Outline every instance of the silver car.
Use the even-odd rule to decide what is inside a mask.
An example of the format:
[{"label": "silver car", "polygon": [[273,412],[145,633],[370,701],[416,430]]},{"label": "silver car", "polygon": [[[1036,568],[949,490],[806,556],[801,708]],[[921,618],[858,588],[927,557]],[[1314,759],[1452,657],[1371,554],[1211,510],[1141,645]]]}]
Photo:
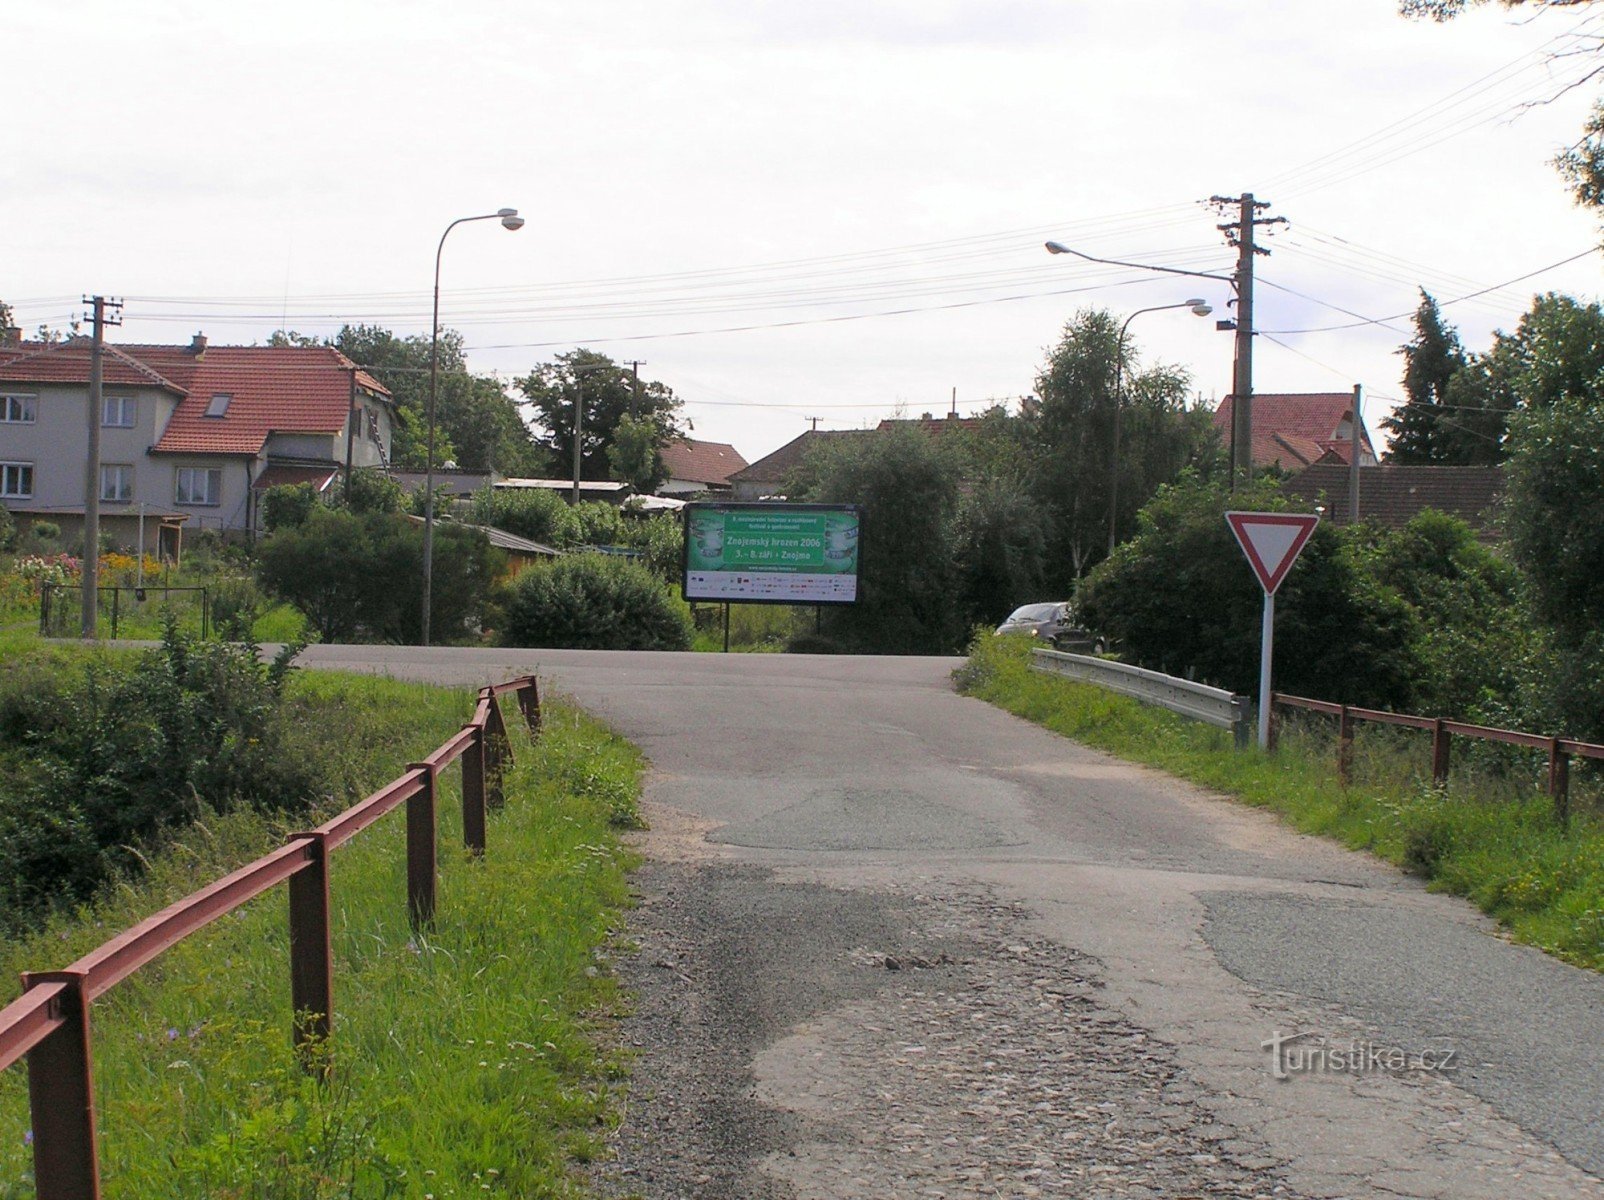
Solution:
[{"label": "silver car", "polygon": [[1044,644],[1056,645],[1065,640],[1086,641],[1084,632],[1074,627],[1072,607],[1068,602],[1045,602],[1020,606],[995,631],[997,635],[1023,633],[1041,639]]}]

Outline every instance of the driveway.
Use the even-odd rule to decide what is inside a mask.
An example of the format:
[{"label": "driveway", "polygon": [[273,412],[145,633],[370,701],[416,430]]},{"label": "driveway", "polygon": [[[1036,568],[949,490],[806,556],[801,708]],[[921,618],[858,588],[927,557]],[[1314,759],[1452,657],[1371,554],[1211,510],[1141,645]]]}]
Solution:
[{"label": "driveway", "polygon": [[1289,831],[1274,818],[1072,743],[952,690],[950,659],[314,647],[305,663],[471,685],[532,670],[637,743],[651,759],[640,900],[619,967],[640,998],[621,1035],[636,1048],[635,1078],[613,1160],[596,1171],[604,1192],[648,1197],[1075,1196],[1543,1197],[1604,1195],[1604,980],[1505,941],[1475,911],[1361,855]]}]

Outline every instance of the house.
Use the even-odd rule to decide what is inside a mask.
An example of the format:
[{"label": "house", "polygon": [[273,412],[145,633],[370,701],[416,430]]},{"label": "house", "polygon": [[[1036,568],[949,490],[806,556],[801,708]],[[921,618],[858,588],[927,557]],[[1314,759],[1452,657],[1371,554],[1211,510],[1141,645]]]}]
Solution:
[{"label": "house", "polygon": [[[1373,521],[1385,528],[1398,528],[1428,508],[1465,520],[1483,541],[1495,539],[1497,506],[1502,494],[1503,472],[1500,466],[1387,465],[1361,466],[1359,473],[1359,511],[1361,520]],[[1329,517],[1339,523],[1347,521],[1350,469],[1345,464],[1318,462],[1281,483],[1282,492],[1305,501],[1312,507],[1323,506]]]},{"label": "house", "polygon": [[[1346,463],[1353,440],[1351,428],[1352,392],[1329,393],[1254,393],[1251,404],[1252,434],[1252,463],[1255,470],[1274,466],[1291,473],[1320,461]],[[1235,398],[1227,397],[1213,415],[1213,424],[1227,448],[1231,445]],[[1370,437],[1361,420],[1360,466],[1374,466],[1378,460]]]},{"label": "house", "polygon": [[733,500],[742,501],[755,501],[782,495],[787,479],[802,464],[813,447],[833,440],[861,438],[871,435],[873,431],[862,430],[834,431],[808,430],[775,451],[729,476]]},{"label": "house", "polygon": [[701,495],[727,495],[731,492],[730,475],[749,466],[733,445],[682,438],[667,443],[661,450],[661,458],[668,477],[665,483],[657,489],[657,495],[674,498]]},{"label": "house", "polygon": [[[120,545],[134,546],[137,527],[150,520],[233,534],[257,531],[260,495],[269,487],[304,482],[326,491],[346,467],[387,466],[395,409],[383,385],[331,346],[212,346],[198,333],[189,345],[107,345],[103,348],[98,486],[101,529]],[[50,519],[69,537],[80,536],[84,518],[90,359],[90,339],[78,337],[55,344],[11,342],[0,347],[0,500],[22,523]]]}]

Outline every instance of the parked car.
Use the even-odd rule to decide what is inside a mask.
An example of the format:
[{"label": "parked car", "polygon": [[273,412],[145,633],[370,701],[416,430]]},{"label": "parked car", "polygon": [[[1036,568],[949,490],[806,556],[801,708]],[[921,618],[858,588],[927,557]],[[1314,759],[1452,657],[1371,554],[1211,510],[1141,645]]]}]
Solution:
[{"label": "parked car", "polygon": [[1034,637],[1055,648],[1075,652],[1090,652],[1095,648],[1093,636],[1076,624],[1074,611],[1070,602],[1045,602],[1025,605],[1015,610],[994,632],[998,635],[1021,633]]}]

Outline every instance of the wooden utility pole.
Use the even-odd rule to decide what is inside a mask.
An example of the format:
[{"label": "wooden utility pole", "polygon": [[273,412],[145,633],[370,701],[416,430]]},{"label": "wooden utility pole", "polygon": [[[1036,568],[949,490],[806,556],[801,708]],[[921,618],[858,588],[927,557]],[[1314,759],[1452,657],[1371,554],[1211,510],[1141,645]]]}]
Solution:
[{"label": "wooden utility pole", "polygon": [[639,415],[641,389],[639,371],[639,367],[647,364],[641,360],[631,360],[624,364],[632,368],[632,394],[630,414],[633,418]]},{"label": "wooden utility pole", "polygon": [[100,431],[103,414],[102,364],[105,325],[120,325],[121,302],[95,296],[84,301],[93,305],[93,315],[87,421],[88,449],[85,478],[85,500],[83,530],[82,581],[82,637],[89,641],[97,636],[100,473]]},{"label": "wooden utility pole", "polygon": [[1270,253],[1255,243],[1254,231],[1257,226],[1287,223],[1282,217],[1260,218],[1255,214],[1269,207],[1268,202],[1256,201],[1251,192],[1237,197],[1214,196],[1210,201],[1224,210],[1234,205],[1237,210],[1235,219],[1219,226],[1238,253],[1238,262],[1234,277],[1237,304],[1235,357],[1232,395],[1231,486],[1251,481],[1253,471],[1252,452],[1252,380],[1254,255]]},{"label": "wooden utility pole", "polygon": [[574,375],[574,394],[575,406],[572,461],[573,471],[572,505],[577,507],[580,502],[581,464],[581,445],[583,421],[582,410],[583,398],[580,372],[576,369]]}]

